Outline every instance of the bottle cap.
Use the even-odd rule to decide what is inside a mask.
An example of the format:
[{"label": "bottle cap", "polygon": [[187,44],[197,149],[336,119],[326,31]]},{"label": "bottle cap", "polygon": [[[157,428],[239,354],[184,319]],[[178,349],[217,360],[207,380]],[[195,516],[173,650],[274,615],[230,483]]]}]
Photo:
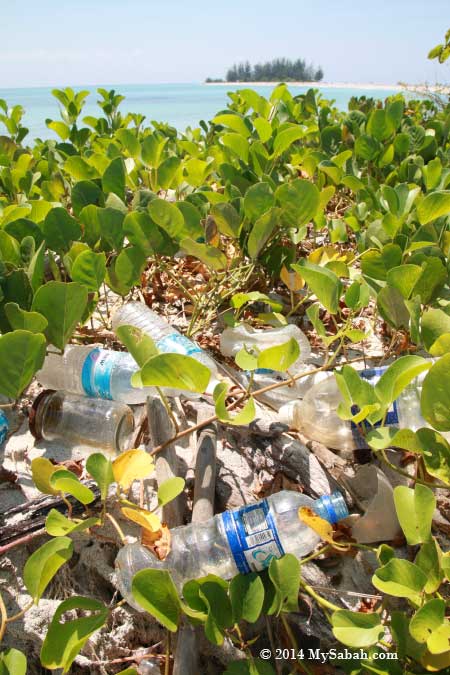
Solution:
[{"label": "bottle cap", "polygon": [[345,518],[350,514],[342,494],[336,491],[330,495],[324,495],[314,501],[313,508],[317,515],[326,520],[331,524],[335,524],[340,520]]},{"label": "bottle cap", "polygon": [[48,389],[41,392],[35,399],[29,412],[29,427],[30,431],[36,440],[42,440],[42,428],[40,411],[43,403],[47,398],[56,391],[52,389]]}]

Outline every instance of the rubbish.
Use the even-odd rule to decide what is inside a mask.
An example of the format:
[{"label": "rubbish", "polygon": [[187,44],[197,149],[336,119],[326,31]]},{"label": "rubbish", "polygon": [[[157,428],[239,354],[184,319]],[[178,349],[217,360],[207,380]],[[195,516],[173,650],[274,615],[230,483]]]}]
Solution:
[{"label": "rubbish", "polygon": [[378,468],[373,465],[364,465],[358,471],[355,477],[346,479],[350,487],[357,497],[359,502],[366,512],[360,517],[356,517],[351,526],[353,538],[359,543],[370,543],[382,541],[391,541],[401,534],[401,528],[396,513],[392,486],[384,473]]},{"label": "rubbish", "polygon": [[[329,376],[323,381],[318,383],[308,391],[302,400],[298,400],[288,403],[279,410],[279,420],[288,424],[292,428],[299,430],[312,440],[318,441],[328,447],[345,452],[366,447],[365,440],[355,425],[349,421],[342,420],[337,413],[337,408],[343,400],[334,374]],[[383,425],[415,430],[421,427],[428,426],[421,414],[420,404],[421,386],[426,373],[422,373],[409,384],[401,393],[398,399],[393,403],[386,416]],[[361,371],[360,375],[372,384],[375,384],[388,367],[382,367]]]},{"label": "rubbish", "polygon": [[94,399],[67,393],[63,391],[45,390],[38,395],[33,404],[29,417],[30,431],[37,440],[44,439],[48,441],[60,440],[69,445],[76,446],[88,446],[103,449],[113,453],[120,452],[128,448],[134,428],[134,418],[131,409],[125,404],[98,399]]},{"label": "rubbish", "polygon": [[170,570],[175,583],[180,589],[185,581],[210,574],[229,579],[239,572],[244,573],[266,569],[273,558],[278,558],[289,552],[301,558],[311,552],[320,541],[320,537],[298,518],[298,509],[303,506],[311,507],[318,515],[332,523],[348,516],[348,510],[342,495],[337,492],[314,500],[306,495],[292,491],[281,491],[259,502],[217,515],[205,522],[186,525],[171,530],[171,550],[164,561],[159,561],[144,547],[138,543],[127,544],[120,550],[116,560],[117,587],[131,605],[136,606],[131,591],[132,578],[140,569],[151,568]]},{"label": "rubbish", "polygon": [[[225,329],[220,338],[220,349],[223,356],[233,357],[244,347],[250,348],[255,347],[262,351],[267,348],[285,343],[292,337],[298,342],[300,349],[300,354],[297,360],[289,369],[289,373],[293,376],[313,370],[315,366],[307,363],[311,356],[311,349],[307,338],[297,325],[291,324],[278,328],[256,329],[245,323],[238,326]],[[288,374],[265,368],[260,368],[253,372],[252,390],[256,390],[278,382],[286,381],[286,387],[279,387],[260,396],[262,401],[277,409],[288,402],[303,397],[312,386],[326,377],[327,373],[319,372],[292,382]],[[250,373],[244,372],[232,373],[242,385],[248,386],[250,379]]]},{"label": "rubbish", "polygon": [[151,658],[153,659],[146,659],[141,661],[139,665],[138,670],[139,675],[160,675],[161,672],[158,660]]},{"label": "rubbish", "polygon": [[63,355],[55,352],[49,352],[45,359],[43,367],[36,375],[37,379],[44,387],[53,389],[62,390],[86,396],[118,401],[128,404],[137,404],[144,403],[148,395],[156,395],[156,389],[152,387],[137,388],[132,386],[131,377],[139,368],[136,362],[128,352],[118,352],[104,349],[98,346],[67,345]]},{"label": "rubbish", "polygon": [[8,405],[8,400],[6,397],[0,396],[0,406],[6,406],[4,407],[0,407],[0,447],[4,444],[7,438],[10,433],[11,423],[11,409]]},{"label": "rubbish", "polygon": [[148,308],[144,303],[131,302],[124,305],[116,311],[113,317],[112,324],[114,332],[120,325],[130,325],[140,329],[152,338],[161,353],[176,353],[189,356],[205,365],[212,372],[206,393],[212,393],[216,385],[220,380],[216,363],[207,353],[194,342],[180,333],[163,318]]}]

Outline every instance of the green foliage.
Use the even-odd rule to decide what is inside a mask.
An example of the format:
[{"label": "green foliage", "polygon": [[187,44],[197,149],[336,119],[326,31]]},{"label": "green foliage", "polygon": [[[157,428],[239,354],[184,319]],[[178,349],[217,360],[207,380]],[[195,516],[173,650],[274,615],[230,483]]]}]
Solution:
[{"label": "green foliage", "polygon": [[27,589],[36,604],[37,604],[43,593],[51,580],[62,565],[71,558],[73,550],[72,540],[67,537],[60,537],[45,543],[28,558],[24,568],[23,578]]}]

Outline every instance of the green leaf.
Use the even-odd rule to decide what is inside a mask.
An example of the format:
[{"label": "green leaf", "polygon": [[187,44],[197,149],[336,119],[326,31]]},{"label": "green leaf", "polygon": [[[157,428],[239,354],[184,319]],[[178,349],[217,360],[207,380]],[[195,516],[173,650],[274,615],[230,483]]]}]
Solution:
[{"label": "green leaf", "polygon": [[421,336],[423,344],[429,353],[434,356],[440,356],[450,351],[450,316],[440,309],[431,308],[422,313],[421,328]]},{"label": "green leaf", "polygon": [[442,216],[450,214],[450,191],[435,191],[424,197],[417,205],[417,212],[420,224],[424,225]]},{"label": "green leaf", "polygon": [[415,285],[422,273],[422,268],[417,265],[405,264],[391,268],[387,273],[387,283],[388,285],[397,289],[405,299],[409,298]]},{"label": "green leaf", "polygon": [[56,281],[51,281],[40,287],[35,294],[32,306],[32,310],[40,313],[48,320],[48,326],[45,332],[48,341],[58,348],[63,350],[72,333],[84,314],[87,302],[88,291],[86,287],[75,282],[67,283]]},{"label": "green leaf", "polygon": [[436,501],[433,492],[426,486],[416,483],[414,490],[405,486],[397,486],[394,490],[394,498],[397,515],[404,534],[409,545],[414,545],[429,541],[431,534],[431,528],[433,513],[436,506]]},{"label": "green leaf", "polygon": [[438,257],[431,257],[426,260],[422,266],[422,273],[415,285],[412,291],[412,297],[419,296],[423,304],[427,304],[437,297],[447,280],[447,271]]},{"label": "green leaf", "polygon": [[377,569],[372,578],[372,584],[379,590],[384,593],[397,597],[404,597],[409,599],[415,604],[419,604],[422,593],[427,581],[425,573],[416,565],[406,560],[402,559],[392,558],[388,563]]},{"label": "green leaf", "polygon": [[276,198],[292,227],[300,227],[309,223],[316,215],[320,205],[320,193],[316,185],[306,180],[299,179],[283,184],[276,190]]},{"label": "green leaf", "polygon": [[181,165],[181,158],[174,156],[169,157],[161,163],[157,170],[157,182],[160,188],[164,190],[170,189]]},{"label": "green leaf", "polygon": [[73,281],[85,285],[91,292],[97,292],[105,278],[106,272],[106,257],[104,253],[95,253],[89,249],[77,256],[72,266],[71,275]]},{"label": "green leaf", "polygon": [[13,330],[17,330],[21,329],[35,333],[43,333],[48,324],[48,323],[44,316],[36,312],[29,312],[20,308],[18,304],[13,302],[5,304],[4,308],[6,316]]},{"label": "green leaf", "polygon": [[382,403],[387,406],[399,397],[402,391],[419,375],[430,368],[431,362],[421,357],[412,355],[407,355],[399,358],[390,365],[377,382],[375,386],[375,392]]},{"label": "green leaf", "polygon": [[8,648],[0,653],[0,675],[26,675],[27,669],[27,660],[25,655],[20,651],[14,648]]},{"label": "green leaf", "polygon": [[269,577],[275,589],[275,601],[272,613],[278,614],[282,611],[287,612],[298,611],[298,597],[300,582],[300,564],[298,558],[292,554],[287,554],[278,559],[269,553],[263,565],[269,568]]},{"label": "green leaf", "polygon": [[37,605],[43,593],[51,580],[62,565],[71,558],[73,551],[73,547],[72,540],[67,537],[58,537],[47,542],[34,552],[27,560],[24,567],[23,576],[25,586]]},{"label": "green leaf", "polygon": [[261,251],[264,247],[275,229],[279,226],[280,212],[280,208],[272,207],[258,218],[255,223],[250,232],[247,245],[249,254],[251,258],[256,259]]},{"label": "green leaf", "polygon": [[127,325],[120,325],[115,331],[118,338],[124,345],[140,367],[142,368],[149,359],[158,354],[158,350],[152,338],[146,333],[135,326]]},{"label": "green leaf", "polygon": [[93,180],[99,178],[99,174],[96,168],[85,160],[85,159],[77,155],[73,155],[66,160],[64,164],[64,170],[73,178],[78,181]]},{"label": "green leaf", "polygon": [[256,412],[254,401],[251,396],[242,410],[233,416],[229,412],[226,407],[226,401],[228,393],[228,385],[224,382],[217,384],[214,390],[215,411],[219,420],[228,424],[237,426],[240,425],[247,425],[255,418]]},{"label": "green leaf", "polygon": [[374,137],[378,140],[383,141],[387,139],[394,131],[394,126],[392,123],[390,118],[383,109],[374,109],[370,115],[366,127],[367,133]]},{"label": "green leaf", "polygon": [[435,429],[439,431],[450,431],[450,354],[447,354],[434,363],[424,379],[421,396],[421,408],[424,419]]},{"label": "green leaf", "polygon": [[262,350],[258,356],[258,367],[284,372],[288,370],[290,366],[296,362],[300,355],[300,348],[297,340],[292,338],[285,343]]},{"label": "green leaf", "polygon": [[267,211],[274,206],[275,198],[272,190],[269,184],[264,182],[253,184],[246,192],[244,199],[244,212],[246,216],[251,222],[255,222],[259,218]]},{"label": "green leaf", "polygon": [[275,675],[275,672],[269,662],[259,658],[252,658],[252,662],[248,659],[230,662],[227,667],[226,671],[224,671],[224,675]]},{"label": "green leaf", "polygon": [[50,475],[50,484],[55,490],[68,493],[74,497],[84,505],[91,503],[95,500],[95,495],[89,488],[82,484],[74,473],[65,469],[59,469]]},{"label": "green leaf", "polygon": [[386,286],[380,290],[377,300],[377,306],[382,318],[394,327],[398,329],[403,328],[408,328],[409,324],[409,313],[404,301],[403,297],[397,289],[390,286]]},{"label": "green leaf", "polygon": [[141,150],[139,142],[135,134],[130,129],[121,128],[116,131],[116,136],[127,151],[130,155],[136,159],[139,158]]},{"label": "green leaf", "polygon": [[158,500],[158,506],[163,506],[170,502],[183,492],[185,486],[185,482],[183,478],[178,477],[174,477],[164,481],[158,488],[157,496]]},{"label": "green leaf", "polygon": [[101,520],[98,518],[93,517],[82,520],[71,520],[55,509],[51,509],[46,519],[45,524],[46,531],[53,537],[58,537],[65,536],[71,533],[81,531],[100,524]]},{"label": "green leaf", "polygon": [[416,437],[422,446],[420,451],[427,471],[429,474],[450,486],[450,446],[446,439],[440,434],[432,429],[426,428],[421,428],[416,433]]},{"label": "green leaf", "polygon": [[10,398],[17,399],[23,391],[30,383],[36,371],[42,367],[45,356],[45,337],[40,333],[33,333],[27,330],[15,330],[0,337],[0,392]]},{"label": "green leaf", "polygon": [[264,599],[264,587],[261,579],[258,574],[252,572],[245,575],[241,574],[237,575],[231,580],[229,590],[234,622],[238,623],[243,620],[254,624],[258,619],[262,610]]},{"label": "green leaf", "polygon": [[111,162],[105,171],[102,178],[102,186],[103,192],[108,193],[112,192],[118,196],[121,200],[125,200],[125,186],[126,176],[124,160],[120,157],[115,157]]},{"label": "green leaf", "polygon": [[378,427],[373,429],[366,435],[366,439],[370,447],[375,450],[384,449],[388,447],[396,447],[407,450],[411,452],[422,452],[421,445],[415,433],[408,429],[403,429],[399,430],[394,427],[388,426],[386,427]]},{"label": "green leaf", "polygon": [[232,204],[225,202],[212,205],[211,214],[215,221],[220,232],[226,236],[236,238],[240,232],[241,219],[238,213]]},{"label": "green leaf", "polygon": [[235,361],[238,366],[245,371],[251,371],[257,369],[258,365],[258,357],[256,353],[250,352],[245,346],[235,354]]},{"label": "green leaf", "polygon": [[206,366],[191,357],[176,353],[159,354],[148,360],[139,372],[132,376],[132,384],[140,386],[154,386],[167,387],[201,393],[205,392],[210,379],[210,371]]},{"label": "green leaf", "polygon": [[124,287],[130,289],[136,285],[140,285],[142,273],[145,267],[147,260],[141,250],[133,246],[122,249],[115,261],[114,271],[120,284]]},{"label": "green leaf", "polygon": [[240,134],[236,133],[224,133],[220,138],[221,143],[226,147],[232,150],[243,162],[248,163],[249,149],[249,145],[248,141],[245,137]]},{"label": "green leaf", "polygon": [[342,293],[342,283],[335,273],[329,269],[312,263],[304,259],[297,264],[293,264],[292,268],[299,273],[300,276],[304,278],[311,290],[317,297],[320,303],[332,314],[337,314],[339,306],[339,300]]},{"label": "green leaf", "polygon": [[[110,609],[97,600],[78,596],[74,596],[60,603],[53,617],[41,649],[41,662],[44,667],[52,670],[63,667],[63,673],[69,672],[72,663],[91,635],[98,630],[106,623]],[[74,610],[90,611],[90,615],[71,620],[66,620],[63,624],[60,620],[65,613]]]},{"label": "green leaf", "polygon": [[189,238],[183,238],[180,243],[181,248],[188,254],[199,259],[208,267],[213,270],[219,271],[227,267],[227,259],[224,253],[219,249],[213,246],[197,242]]},{"label": "green leaf", "polygon": [[165,570],[151,569],[144,569],[135,574],[132,581],[132,594],[137,603],[167,629],[172,632],[176,632],[181,618],[181,606],[179,597],[175,586],[169,572]]},{"label": "green leaf", "polygon": [[54,251],[66,251],[70,248],[71,242],[81,239],[81,228],[78,222],[63,208],[57,207],[48,212],[43,225],[43,231],[45,238],[48,247]]},{"label": "green leaf", "polygon": [[150,218],[149,214],[143,211],[133,211],[125,216],[123,223],[123,232],[128,239],[130,243],[139,248],[145,256],[150,256],[155,251],[161,252],[164,245],[164,240],[163,235],[154,221]]},{"label": "green leaf", "polygon": [[173,239],[179,241],[185,237],[189,237],[191,234],[190,230],[186,226],[184,217],[178,207],[171,203],[162,199],[154,199],[149,203],[148,208],[151,217],[157,225]]},{"label": "green leaf", "polygon": [[369,647],[375,644],[381,639],[384,634],[384,628],[381,622],[379,614],[375,613],[363,613],[346,610],[340,610],[333,612],[331,620],[334,635],[341,643],[349,647],[358,648],[364,648]]},{"label": "green leaf", "polygon": [[274,157],[278,157],[284,152],[296,141],[304,137],[305,135],[305,127],[299,125],[295,125],[283,130],[276,135],[273,145]]},{"label": "green leaf", "polygon": [[164,138],[161,137],[155,133],[153,133],[145,138],[142,144],[142,148],[141,153],[143,162],[149,166],[157,169],[161,162],[161,157],[163,150],[169,139],[168,137]]},{"label": "green leaf", "polygon": [[95,480],[100,490],[101,501],[104,501],[108,494],[109,486],[115,481],[114,477],[112,463],[110,459],[106,457],[101,453],[93,453],[87,458],[86,465],[86,470]]},{"label": "green leaf", "polygon": [[207,610],[207,618],[204,628],[206,636],[210,642],[217,645],[221,645],[224,640],[224,630],[232,626],[233,622],[231,603],[225,588],[222,583],[222,579],[217,578],[210,574],[209,576],[202,579],[199,591],[199,596],[203,601]]},{"label": "green leaf", "polygon": [[444,599],[434,598],[427,602],[415,613],[410,622],[409,628],[411,636],[419,643],[426,643],[430,652],[434,654],[439,654],[444,652],[448,652],[450,635],[450,623],[445,620],[445,615],[446,605]]},{"label": "green leaf", "polygon": [[225,113],[215,116],[212,121],[214,124],[226,126],[245,137],[246,138],[250,135],[250,131],[244,119],[240,116],[236,114]]},{"label": "green leaf", "polygon": [[78,217],[85,206],[90,205],[104,206],[104,196],[97,184],[91,181],[80,181],[73,186],[71,196],[72,204],[74,215]]},{"label": "green leaf", "polygon": [[415,564],[419,566],[427,576],[427,582],[424,589],[427,594],[435,593],[439,589],[444,577],[444,572],[441,568],[441,560],[442,554],[436,540],[432,537],[431,541],[424,543],[421,547],[415,559]]}]

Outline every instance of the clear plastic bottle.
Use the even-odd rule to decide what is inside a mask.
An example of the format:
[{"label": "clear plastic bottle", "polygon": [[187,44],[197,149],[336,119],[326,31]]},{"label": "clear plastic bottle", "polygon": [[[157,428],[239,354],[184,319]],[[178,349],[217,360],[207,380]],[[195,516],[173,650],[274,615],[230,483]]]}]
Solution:
[{"label": "clear plastic bottle", "polygon": [[112,324],[114,332],[120,325],[131,325],[143,331],[152,338],[160,352],[167,353],[176,353],[189,356],[203,364],[210,370],[211,374],[207,392],[212,393],[215,386],[219,381],[217,366],[214,360],[201,348],[194,342],[180,333],[163,318],[148,308],[145,304],[137,302],[129,302],[116,311],[113,317]]},{"label": "clear plastic bottle", "polygon": [[[45,388],[59,389],[87,396],[117,401],[131,405],[144,403],[148,397],[157,393],[155,387],[147,387],[137,388],[131,385],[131,377],[139,368],[136,362],[128,352],[118,352],[104,349],[98,346],[67,345],[63,355],[53,352],[48,353],[42,369],[36,374],[38,380]],[[166,394],[171,395],[170,389]]]},{"label": "clear plastic bottle", "polygon": [[282,491],[256,503],[217,515],[203,523],[195,523],[171,529],[171,549],[165,561],[160,561],[139,543],[128,544],[121,549],[116,559],[117,584],[120,591],[130,604],[136,606],[131,593],[132,578],[139,570],[147,568],[167,569],[171,572],[175,583],[180,590],[187,580],[213,574],[228,580],[239,572],[244,573],[261,570],[267,567],[272,559],[290,553],[302,558],[312,551],[320,541],[320,537],[298,518],[298,509],[303,506],[312,508],[317,514],[333,523],[349,515],[343,496],[336,492],[315,500],[303,494],[292,491]]},{"label": "clear plastic bottle", "polygon": [[[360,448],[366,447],[364,439],[359,432],[356,426],[349,421],[342,420],[337,413],[337,408],[343,399],[334,375],[328,375],[326,379],[309,390],[302,400],[293,401],[280,408],[279,413],[280,421],[288,424],[303,433],[311,439],[318,441],[331,448],[345,452]],[[421,427],[428,426],[421,414],[420,401],[422,384],[426,371],[412,381],[403,391],[388,411],[384,425],[415,430]],[[361,371],[360,375],[374,385],[388,367],[382,367]]]},{"label": "clear plastic bottle", "polygon": [[[4,407],[6,408],[0,408],[0,447],[4,444],[8,437],[10,433],[11,421],[11,415],[10,408]],[[6,398],[0,396],[0,404],[4,405],[8,402]]]},{"label": "clear plastic bottle", "polygon": [[51,441],[60,440],[69,446],[87,446],[95,448],[101,448],[111,454],[117,453],[129,448],[132,440],[131,436],[134,429],[134,417],[130,408],[121,403],[89,398],[68,393],[63,391],[45,390],[35,399],[29,417],[30,429],[35,438]]},{"label": "clear plastic bottle", "polygon": [[[314,364],[307,363],[311,355],[311,348],[307,338],[298,326],[291,324],[278,328],[255,329],[245,322],[235,327],[225,329],[220,338],[220,346],[221,352],[224,356],[233,357],[244,347],[250,348],[254,347],[263,350],[273,346],[282,344],[293,338],[298,342],[300,349],[300,354],[297,360],[289,369],[290,375],[296,375],[314,370]],[[298,379],[293,383],[287,374],[266,368],[260,368],[253,372],[253,389],[260,389],[275,383],[286,381],[286,386],[277,388],[260,396],[262,401],[277,409],[288,402],[303,397],[311,387],[325,378],[327,374],[320,372]],[[235,376],[242,385],[248,386],[251,374],[247,372],[238,372]]]}]

